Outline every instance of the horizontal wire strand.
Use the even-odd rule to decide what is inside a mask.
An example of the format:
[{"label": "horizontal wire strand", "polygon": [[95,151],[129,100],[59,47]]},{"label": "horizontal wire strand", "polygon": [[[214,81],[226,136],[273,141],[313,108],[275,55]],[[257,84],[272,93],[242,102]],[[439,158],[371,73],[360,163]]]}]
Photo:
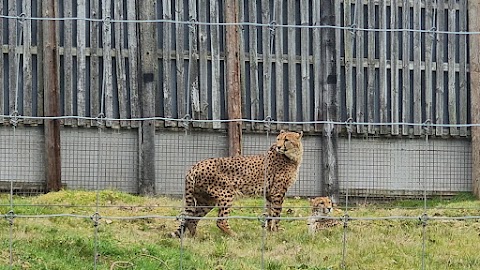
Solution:
[{"label": "horizontal wire strand", "polygon": [[[397,215],[393,216],[371,217],[362,217],[348,216],[348,221],[383,221],[392,220],[390,221],[399,220],[415,220],[420,221],[425,219],[429,220],[444,221],[452,221],[475,220],[480,219],[480,216],[456,216],[452,217],[444,216],[428,216],[424,217],[423,215],[411,216],[399,216]],[[100,216],[100,219],[121,220],[153,219],[170,219],[175,220],[179,219],[179,216],[157,215],[143,215],[139,216]],[[20,218],[24,219],[39,218],[55,218],[66,217],[84,219],[91,219],[93,215],[63,214],[28,215],[22,214],[14,214],[14,219]],[[227,220],[231,219],[242,220],[257,220],[262,217],[256,216],[246,216],[210,217],[195,217],[184,217],[185,219],[198,220]],[[308,220],[312,216],[294,217],[281,217],[269,217],[269,219],[284,221],[295,221]],[[337,220],[342,221],[345,216],[326,216],[320,218],[327,220]],[[6,213],[5,217],[8,217]]]},{"label": "horizontal wire strand", "polygon": [[[166,23],[177,24],[192,25],[215,26],[230,26],[234,25],[239,26],[253,26],[270,28],[271,24],[262,23],[244,22],[235,23],[217,22],[184,21],[165,19],[143,20],[113,19],[109,18],[110,17],[100,19],[90,18],[69,17],[49,18],[20,16],[0,15],[0,18],[7,19],[19,19],[35,21],[80,21],[95,22],[118,23]],[[300,25],[280,24],[276,24],[275,27],[286,28],[292,28],[327,29],[336,29],[352,31],[377,32],[413,32],[422,33],[443,34],[466,35],[476,35],[480,34],[480,31],[448,31],[438,30],[434,28],[430,29],[419,29],[401,28],[393,29],[383,28],[385,29],[377,28],[362,28],[354,26],[317,25]]]},{"label": "horizontal wire strand", "polygon": [[[187,120],[190,122],[201,123],[217,123],[242,122],[253,123],[297,125],[308,124],[326,124],[341,125],[345,126],[349,125],[364,126],[372,125],[379,126],[402,125],[428,127],[479,127],[480,123],[454,124],[438,124],[421,122],[423,123],[403,122],[386,122],[382,123],[366,122],[356,122],[324,121],[293,121],[261,120],[241,118],[239,119],[213,119],[209,120],[191,119]],[[97,117],[69,116],[44,116],[0,115],[0,117],[7,118],[15,118],[19,121],[24,120],[64,120],[69,119],[88,120],[95,121],[100,119]],[[152,120],[178,122],[185,122],[184,118],[155,117],[135,118],[116,118],[102,117],[102,121],[145,121]]]}]

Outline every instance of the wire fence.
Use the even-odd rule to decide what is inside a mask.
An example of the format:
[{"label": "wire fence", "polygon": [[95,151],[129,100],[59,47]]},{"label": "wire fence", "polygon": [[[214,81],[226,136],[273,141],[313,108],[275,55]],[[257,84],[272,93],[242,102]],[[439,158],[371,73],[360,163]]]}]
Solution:
[{"label": "wire fence", "polygon": [[[432,138],[427,146],[422,139],[398,138],[378,138],[374,136],[354,136],[352,146],[348,142],[348,137],[339,133],[336,162],[338,169],[338,181],[341,193],[345,193],[345,184],[348,179],[352,191],[351,196],[372,198],[398,195],[415,197],[421,195],[423,178],[427,179],[428,195],[438,195],[472,190],[471,170],[472,165],[470,140],[468,138],[442,139]],[[99,187],[115,189],[131,193],[138,193],[139,155],[139,135],[136,129],[119,130],[107,128],[104,133],[110,138],[99,145],[96,129],[63,127],[61,131],[62,183],[66,188],[93,190],[96,184],[96,170],[102,165],[110,178]],[[157,178],[155,182],[157,194],[170,195],[182,195],[184,187],[181,181],[186,167],[206,158],[226,155],[227,141],[226,133],[217,131],[200,131],[192,127],[189,134],[185,137],[184,133],[168,129],[158,129],[155,138],[155,146],[158,150],[154,160]],[[0,147],[4,152],[2,160],[13,163],[14,167],[23,168],[20,176],[13,176],[5,171],[0,179],[4,181],[15,180],[15,190],[28,190],[32,193],[43,192],[45,183],[44,136],[41,127],[30,127],[20,126],[16,129],[18,144],[16,149],[11,143]],[[327,162],[323,155],[327,150],[323,144],[323,137],[315,133],[306,133],[304,158],[299,180],[288,194],[292,196],[314,196],[324,192],[323,176]],[[272,141],[259,132],[251,133],[246,132],[243,141],[243,154],[261,154]],[[2,127],[0,131],[4,139],[11,140],[12,135],[10,127]],[[335,129],[343,130],[350,123],[336,124]],[[18,151],[19,160],[10,157],[11,151]],[[105,164],[98,165],[100,154],[104,155]],[[274,125],[276,121],[268,121],[264,124]],[[7,185],[3,190],[10,190]]]},{"label": "wire fence", "polygon": [[[442,187],[442,181],[456,181],[460,184],[470,181],[468,165],[451,165],[457,160],[469,160],[471,153],[466,145],[455,149],[455,140],[448,140],[447,146],[430,138],[427,131],[422,139],[410,140],[413,144],[401,143],[399,154],[391,150],[383,139],[373,139],[373,144],[361,146],[370,139],[352,137],[354,122],[335,123],[344,126],[350,132],[338,135],[345,145],[338,158],[340,189],[339,206],[343,214],[325,218],[337,220],[342,224],[342,240],[334,245],[341,245],[341,256],[337,264],[344,269],[354,268],[349,261],[351,234],[359,234],[355,229],[356,222],[394,221],[416,222],[421,229],[421,238],[419,244],[423,247],[419,257],[423,269],[428,269],[428,245],[434,245],[428,237],[428,228],[441,221],[478,222],[480,215],[471,214],[480,209],[475,206],[471,209],[463,207],[445,216],[435,213],[439,208],[429,205],[430,196],[438,194],[452,195],[459,191],[468,191],[471,186],[467,185],[461,190],[449,190],[453,186]],[[63,146],[68,149],[74,141],[81,146],[79,150],[63,156],[64,164],[64,176],[73,176],[76,180],[66,177],[67,189],[91,189],[96,195],[84,204],[72,205],[62,202],[39,204],[22,204],[22,199],[14,195],[16,185],[32,171],[42,171],[42,166],[35,166],[31,169],[22,166],[22,160],[27,158],[27,164],[39,164],[39,161],[29,161],[39,151],[36,131],[26,132],[12,121],[12,125],[3,129],[12,129],[3,136],[11,147],[2,149],[1,156],[10,162],[0,168],[0,179],[10,181],[9,196],[1,205],[8,233],[2,233],[5,240],[9,239],[10,269],[16,269],[18,265],[17,259],[24,251],[16,248],[17,241],[25,241],[19,238],[17,223],[21,220],[33,223],[37,220],[68,219],[84,220],[81,226],[93,228],[91,242],[94,247],[92,263],[94,269],[102,269],[105,262],[101,259],[103,227],[108,226],[105,221],[127,222],[145,220],[163,221],[169,229],[188,219],[198,219],[182,215],[182,205],[138,205],[142,207],[163,209],[162,214],[144,214],[137,212],[119,216],[110,214],[109,207],[130,209],[131,205],[109,205],[102,196],[104,189],[113,188],[136,194],[135,182],[124,179],[136,178],[138,163],[128,153],[137,151],[127,149],[139,143],[127,132],[126,139],[115,140],[124,131],[107,128],[104,123],[108,120],[100,119],[101,124],[89,133],[82,129],[76,133],[65,136]],[[167,131],[156,133],[160,140],[156,150],[162,155],[178,156],[177,160],[170,158],[159,158],[156,162],[161,181],[157,182],[158,194],[183,195],[183,176],[187,169],[197,161],[208,157],[225,155],[225,135],[196,134],[189,125],[184,125],[184,131],[178,132]],[[265,223],[270,217],[263,216],[266,205],[235,205],[236,212],[226,219],[252,223],[263,232],[259,235],[261,258],[257,265],[259,269],[270,269],[267,253],[272,240],[272,234],[267,232]],[[416,211],[399,215],[393,214],[380,216],[357,213],[366,204],[374,204],[381,198],[395,197],[419,198],[424,203],[411,208]],[[304,171],[300,173],[298,184],[310,174],[316,174],[315,178],[321,178],[320,159],[312,160],[323,147],[314,150],[309,157],[310,139],[319,140],[319,136],[306,134],[305,141]],[[255,134],[245,145],[246,154],[264,153],[276,135],[267,130],[262,134]],[[310,197],[324,195],[321,187],[315,190],[314,186],[323,184],[318,181],[305,188],[300,188],[294,195]],[[186,244],[182,234],[178,264],[181,270],[189,259],[187,255],[190,245]],[[311,217],[290,215],[284,211],[281,217],[275,218],[285,222],[304,223]],[[25,213],[26,207],[40,207],[48,210],[49,214]],[[83,213],[70,213],[64,209],[79,206]],[[201,219],[205,222],[224,219],[210,215]],[[397,178],[382,182],[388,173]],[[242,209],[252,211],[257,214],[242,215]],[[296,206],[286,205],[287,211],[296,211]],[[301,206],[299,211],[310,212],[309,207]],[[275,121],[265,121],[261,124],[270,125]],[[113,140],[121,144],[115,146],[109,143]],[[428,124],[423,124],[425,131],[429,128]],[[391,156],[402,155],[398,160]],[[176,187],[168,187],[168,181]],[[442,174],[441,167],[445,170],[446,175]],[[292,187],[290,193],[299,187]],[[180,122],[185,119],[173,119]],[[206,230],[200,234],[209,234]],[[441,188],[432,189],[436,185]]]},{"label": "wire fence", "polygon": [[310,25],[288,24],[279,24],[273,20],[269,23],[241,22],[203,22],[194,20],[190,21],[163,19],[142,20],[114,19],[108,16],[102,19],[78,17],[59,17],[55,18],[33,17],[27,16],[23,13],[16,16],[0,15],[0,18],[23,21],[82,21],[108,23],[166,23],[192,25],[223,26],[235,25],[238,26],[252,26],[266,28],[278,27],[281,28],[296,28],[300,29],[304,28],[313,29],[333,29],[353,31],[374,32],[409,32],[413,33],[416,32],[420,33],[439,34],[466,35],[479,35],[480,31],[447,31],[439,30],[434,27],[427,29],[401,28],[368,28],[358,27],[356,23],[348,26],[328,25]]},{"label": "wire fence", "polygon": [[[270,125],[287,125],[294,130],[305,125],[332,126],[345,133],[328,134],[339,139],[335,163],[327,163],[338,167],[338,205],[343,211],[339,215],[325,218],[337,220],[341,223],[341,240],[333,244],[339,248],[335,264],[344,269],[355,268],[348,255],[358,248],[351,245],[354,236],[361,235],[355,228],[355,222],[396,221],[416,221],[420,231],[416,243],[421,247],[416,257],[422,270],[429,268],[429,245],[435,245],[429,237],[429,228],[442,221],[477,222],[480,218],[477,206],[452,208],[448,215],[436,214],[437,206],[430,206],[432,196],[471,191],[471,149],[469,140],[464,138],[445,140],[431,138],[434,128],[468,128],[480,126],[476,123],[452,124],[433,123],[429,120],[424,122],[366,122],[349,119],[345,121],[298,121],[239,119],[223,119],[209,120],[191,119],[189,114],[182,118],[166,117],[131,118],[105,117],[105,93],[102,87],[99,116],[91,117],[69,115],[54,117],[20,115],[18,100],[19,76],[13,97],[15,101],[9,115],[0,115],[11,127],[1,127],[2,143],[0,157],[6,164],[0,167],[1,189],[9,195],[0,205],[6,226],[2,226],[2,245],[9,250],[1,253],[4,265],[11,269],[20,268],[18,259],[29,252],[17,246],[20,241],[28,242],[28,232],[20,231],[17,223],[24,221],[34,223],[40,220],[72,219],[81,221],[73,229],[91,229],[91,237],[85,240],[93,246],[90,263],[95,270],[104,267],[102,237],[106,237],[103,230],[111,220],[122,222],[146,220],[164,221],[167,230],[191,218],[182,214],[182,205],[138,205],[134,207],[163,209],[162,214],[146,214],[134,211],[132,204],[110,205],[116,198],[104,197],[102,192],[108,188],[137,194],[139,169],[137,129],[119,130],[108,128],[106,123],[126,121],[137,122],[152,120],[159,122],[176,122],[179,132],[160,130],[156,137],[156,190],[159,195],[184,195],[183,176],[190,165],[204,158],[226,155],[226,138],[222,131],[215,131],[210,134],[196,132],[191,128],[194,123],[221,123],[238,122],[259,124],[266,127],[244,141],[244,154],[261,154],[269,147],[275,135],[270,129]],[[19,191],[42,189],[45,171],[41,158],[43,151],[42,131],[38,128],[22,126],[29,120],[66,120],[70,119],[95,122],[97,127],[89,129],[72,128],[73,132],[62,135],[62,179],[67,189],[84,189],[93,191],[95,196],[74,205],[58,201],[54,203],[24,203],[24,199],[15,195]],[[326,162],[319,153],[326,150],[320,141],[325,134],[312,132],[305,137],[305,157],[297,184],[289,190],[288,195],[310,197],[325,195],[324,167]],[[277,218],[264,216],[267,204],[265,194],[260,205],[235,205],[236,214],[229,216],[228,220],[240,220],[256,224],[252,227],[259,231],[252,240],[259,242],[260,259],[254,263],[258,269],[271,269],[268,256],[272,241],[264,223],[269,219],[302,223],[309,219],[309,215],[297,216],[288,214],[288,210],[295,212],[295,206],[286,205],[282,216]],[[366,28],[358,26],[354,15],[353,24],[347,26],[280,24],[273,20],[269,23],[242,22],[235,24],[241,27],[251,26],[268,29],[286,28],[291,29],[332,29],[356,32],[407,33],[426,33],[434,35],[478,35],[480,32],[438,30],[432,25],[430,29],[396,28]],[[417,198],[424,204],[412,207],[413,213],[383,215],[359,214],[358,210],[382,198]],[[384,126],[418,128],[422,131],[417,139],[381,138],[355,133],[357,127],[380,127]],[[113,23],[168,23],[192,26],[225,26],[231,23],[172,20],[118,20],[107,16],[101,19],[87,18],[54,18],[49,20],[101,22],[106,25]],[[185,235],[181,233],[178,257],[173,258],[180,269],[187,269],[189,247]],[[19,22],[48,20],[22,14],[16,16],[0,15],[0,18]],[[110,208],[126,209],[129,215],[111,215]],[[38,209],[31,211],[28,207],[47,209],[47,213],[37,214]],[[155,230],[150,230],[151,237],[159,237],[159,244],[165,236],[158,236]],[[208,216],[201,219],[207,221],[217,221],[218,217]],[[243,209],[253,210],[255,214],[241,215]],[[80,208],[72,213],[66,213],[68,208]],[[309,206],[300,206],[305,212],[309,212]],[[241,234],[248,237],[253,230]],[[130,233],[139,234],[139,230]]]}]

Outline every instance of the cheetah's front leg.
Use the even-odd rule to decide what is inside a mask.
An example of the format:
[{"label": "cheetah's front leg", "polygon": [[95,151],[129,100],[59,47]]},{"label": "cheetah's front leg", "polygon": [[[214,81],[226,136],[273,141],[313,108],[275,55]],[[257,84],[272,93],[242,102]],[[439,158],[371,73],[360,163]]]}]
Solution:
[{"label": "cheetah's front leg", "polygon": [[267,228],[268,230],[273,232],[278,231],[278,225],[279,221],[278,219],[280,216],[284,199],[284,193],[279,193],[281,194],[276,194],[272,195],[267,198],[268,218],[269,217],[267,221]]}]

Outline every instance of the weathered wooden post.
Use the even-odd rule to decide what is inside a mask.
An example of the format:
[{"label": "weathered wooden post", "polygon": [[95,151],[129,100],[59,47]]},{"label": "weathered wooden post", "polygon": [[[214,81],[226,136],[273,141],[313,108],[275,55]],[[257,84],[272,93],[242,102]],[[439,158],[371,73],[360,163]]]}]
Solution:
[{"label": "weathered wooden post", "polygon": [[[226,25],[226,72],[228,105],[227,110],[229,119],[242,119],[241,108],[240,65],[240,60],[239,56],[240,52],[239,40],[238,25]],[[232,156],[241,155],[242,126],[242,122],[238,121],[228,123],[229,149],[229,155]],[[225,21],[228,23],[238,23],[238,0],[226,0],[225,5]]]},{"label": "weathered wooden post", "polygon": [[[337,115],[336,84],[337,83],[336,64],[336,52],[335,30],[331,28],[326,28],[321,30],[321,60],[323,69],[322,72],[322,86],[323,102],[322,111],[326,121],[337,121]],[[339,191],[337,159],[337,132],[334,124],[323,124],[323,139],[322,143],[323,147],[323,169],[324,173],[323,182],[323,191],[324,195],[332,196],[338,199]],[[334,0],[321,1],[321,25],[335,25],[335,19]]]},{"label": "weathered wooden post", "polygon": [[[44,42],[43,53],[44,59],[43,63],[44,99],[44,106],[45,110],[44,115],[53,117],[60,115],[60,96],[58,76],[59,75],[58,58],[57,29],[57,22],[53,20],[46,20],[42,22],[43,30],[43,38]],[[56,191],[60,190],[62,186],[61,181],[61,167],[60,144],[60,120],[56,119],[50,119],[44,121],[45,153],[46,191]],[[56,1],[52,0],[44,0],[42,3],[42,17],[47,18],[56,18]]]},{"label": "weathered wooden post", "polygon": [[[140,94],[141,114],[142,118],[155,117],[155,99],[156,85],[155,80],[157,68],[156,39],[155,23],[150,22],[146,23],[139,23],[140,33],[139,62],[143,63],[139,67]],[[144,120],[141,124],[139,133],[140,149],[140,153],[139,193],[143,195],[155,195],[155,127],[154,120]],[[139,20],[155,20],[156,1],[152,0],[143,0],[138,2],[139,6]]]},{"label": "weathered wooden post", "polygon": [[[471,100],[471,120],[473,124],[480,124],[480,35],[477,34],[469,36],[470,57],[469,61],[470,65],[470,78]],[[471,131],[472,141],[472,187],[474,195],[478,198],[480,198],[480,127],[472,127]],[[468,28],[468,32],[480,32],[480,21],[479,17],[480,11],[480,0],[468,0],[468,13],[469,17]]]}]

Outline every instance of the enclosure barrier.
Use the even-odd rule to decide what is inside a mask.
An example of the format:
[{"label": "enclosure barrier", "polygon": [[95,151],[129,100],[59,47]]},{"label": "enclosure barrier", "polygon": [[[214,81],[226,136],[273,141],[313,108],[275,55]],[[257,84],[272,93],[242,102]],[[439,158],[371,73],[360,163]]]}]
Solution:
[{"label": "enclosure barrier", "polygon": [[[22,147],[17,134],[18,123],[30,117],[16,116],[3,116],[11,120],[12,135],[9,142],[15,150],[1,154],[9,160],[7,166],[1,166],[0,175],[7,175],[11,177],[8,204],[0,205],[6,210],[3,214],[9,233],[10,268],[16,268],[14,255],[23,252],[15,249],[16,221],[20,219],[33,220],[37,219],[70,218],[89,220],[92,228],[94,251],[92,262],[94,269],[98,268],[99,253],[101,254],[101,233],[99,229],[107,224],[101,221],[110,220],[125,222],[135,220],[164,220],[176,225],[184,222],[188,219],[196,219],[182,214],[182,206],[157,206],[158,208],[169,207],[179,212],[175,215],[154,215],[109,216],[102,213],[108,207],[99,200],[100,193],[116,176],[109,173],[114,170],[121,171],[122,164],[116,163],[116,168],[112,168],[108,163],[107,153],[113,150],[108,147],[109,136],[105,122],[110,121],[119,121],[119,119],[97,118],[86,118],[83,120],[97,120],[96,136],[91,138],[95,141],[97,151],[86,153],[94,163],[88,165],[93,166],[90,173],[95,182],[94,187],[86,188],[95,191],[96,199],[88,206],[92,209],[91,213],[85,214],[58,213],[37,215],[33,214],[24,214],[17,210],[25,205],[15,203],[14,188],[14,181],[22,177],[21,167],[16,166],[23,157],[18,150]],[[343,224],[343,234],[342,243],[335,243],[342,246],[342,259],[338,263],[343,269],[348,269],[348,239],[352,222],[361,221],[417,221],[422,230],[422,251],[418,258],[422,263],[422,269],[429,268],[425,261],[426,254],[426,247],[429,243],[427,237],[427,229],[430,222],[450,220],[461,220],[465,222],[480,219],[479,215],[462,215],[458,213],[451,216],[436,216],[428,213],[429,208],[427,203],[431,194],[431,188],[435,183],[435,173],[441,178],[441,174],[432,163],[436,154],[435,143],[430,139],[429,130],[434,129],[436,125],[427,122],[422,124],[406,123],[388,123],[401,125],[420,126],[424,132],[423,138],[416,150],[418,168],[406,166],[407,170],[418,170],[413,173],[418,176],[411,181],[417,185],[419,193],[424,204],[420,215],[376,216],[356,216],[351,214],[351,209],[358,208],[359,195],[351,195],[360,184],[354,176],[361,177],[362,172],[357,170],[355,162],[349,165],[353,170],[345,179],[341,179],[338,203],[344,214],[326,219],[335,219]],[[267,232],[265,224],[270,217],[264,215],[266,208],[266,202],[264,193],[264,206],[258,205],[251,209],[258,209],[256,216],[231,215],[228,219],[246,220],[259,225],[257,229],[262,230],[261,237],[261,259],[258,263],[260,269],[267,269],[268,259],[264,256],[268,240],[271,234]],[[336,122],[318,122],[313,124],[326,125],[332,125],[337,129],[345,128],[347,133],[344,139],[347,146],[345,156],[350,157],[360,152],[353,152],[355,140],[351,135],[357,126],[368,125],[372,123],[355,123],[350,120],[342,123]],[[255,146],[256,153],[263,153],[274,139],[275,133],[271,132],[269,127],[277,122],[272,120],[260,121],[244,119],[237,119],[247,123],[251,121],[265,125],[265,132],[259,136],[264,137],[266,143],[261,143]],[[188,143],[191,138],[193,119],[174,119],[154,118],[148,120],[165,121],[178,121],[185,131],[179,133],[177,144]],[[188,147],[179,148],[177,153],[183,162],[180,166],[183,167],[182,174],[193,164],[188,159],[196,149]],[[284,212],[278,219],[284,222],[306,222],[309,216],[290,216]],[[180,243],[179,266],[181,270],[186,248],[183,243],[185,235],[181,234]],[[382,160],[372,161],[378,164],[371,164],[372,168],[379,167],[370,171],[371,174],[380,173],[383,169]],[[310,135],[306,134],[304,139],[306,143],[305,152],[308,153],[308,139],[318,139],[317,135]],[[371,202],[377,201],[379,197],[371,196],[366,196],[360,200]],[[59,203],[40,207],[72,207]],[[207,216],[201,220],[217,220],[217,217]],[[233,206],[247,210],[250,206]],[[315,195],[326,195],[334,196],[338,194],[326,194],[318,193]],[[177,183],[183,183],[183,178],[177,178]],[[308,158],[303,160],[307,166],[310,162]],[[142,121],[146,119],[129,119],[133,121]],[[166,237],[167,231],[159,238]],[[203,145],[196,145],[200,150]],[[300,123],[284,123],[296,125]],[[309,169],[306,173],[314,173]],[[67,117],[57,117],[62,120]],[[299,182],[303,176],[301,172]],[[351,200],[357,201],[352,204]]]},{"label": "enclosure barrier", "polygon": [[[47,19],[29,15],[28,9],[22,13],[5,15],[2,4],[1,21],[10,21],[8,33],[16,37],[7,47],[1,39],[2,56],[6,50],[9,57],[1,57],[0,66],[8,58],[10,77],[1,79],[9,90],[1,90],[0,119],[5,126],[0,130],[12,129],[2,139],[1,157],[7,166],[0,166],[0,179],[8,184],[8,202],[0,205],[4,219],[1,235],[8,235],[9,269],[17,268],[16,256],[24,251],[16,248],[18,220],[58,219],[87,220],[92,232],[93,255],[91,263],[94,269],[100,268],[103,221],[163,220],[177,224],[191,218],[182,214],[182,206],[148,206],[178,210],[176,215],[147,215],[111,216],[103,214],[108,207],[101,203],[100,192],[111,187],[138,194],[138,183],[125,181],[116,186],[114,177],[133,178],[123,167],[133,168],[133,174],[138,173],[139,161],[131,165],[120,155],[112,161],[109,154],[119,150],[108,144],[113,135],[123,133],[122,126],[136,130],[145,121],[154,121],[158,126],[157,133],[161,135],[172,127],[184,134],[177,133],[177,143],[194,144],[189,148],[176,147],[175,154],[180,152],[181,162],[174,167],[182,174],[198,159],[192,152],[205,150],[194,133],[201,128],[221,135],[227,122],[240,121],[256,132],[262,142],[243,150],[259,153],[266,150],[281,127],[305,131],[311,147],[318,138],[329,137],[318,151],[338,150],[330,139],[337,138],[343,147],[338,160],[323,161],[330,165],[344,166],[336,179],[327,177],[298,192],[294,186],[289,194],[299,196],[311,187],[316,187],[304,196],[330,195],[335,197],[343,211],[341,216],[328,218],[339,220],[342,226],[341,258],[337,263],[343,270],[349,267],[349,236],[355,221],[417,221],[421,227],[421,252],[418,256],[422,269],[428,268],[426,259],[429,242],[427,229],[430,223],[444,220],[477,221],[480,216],[457,213],[446,217],[429,214],[428,200],[430,195],[471,191],[470,160],[466,139],[470,128],[479,124],[468,124],[466,37],[480,32],[466,32],[466,16],[458,16],[466,13],[466,2],[438,1],[426,3],[403,1],[402,9],[396,7],[389,13],[393,22],[388,28],[386,14],[376,29],[373,19],[364,20],[365,5],[355,5],[355,1],[338,1],[334,8],[338,11],[342,2],[344,18],[335,17],[337,25],[321,25],[319,15],[313,24],[306,22],[300,25],[286,13],[286,23],[279,23],[283,7],[274,1],[273,9],[263,22],[242,22],[237,25],[249,30],[252,79],[244,95],[247,104],[244,109],[247,118],[225,120],[224,99],[220,90],[220,49],[212,45],[212,78],[198,81],[198,76],[180,75],[175,83],[164,70],[162,75],[171,85],[162,84],[162,102],[156,103],[160,117],[139,117],[137,84],[135,78],[123,78],[116,82],[119,91],[114,94],[112,50],[107,38],[103,48],[99,46],[90,51],[92,65],[99,64],[100,54],[105,64],[94,82],[99,86],[89,98],[81,87],[75,100],[73,77],[64,70],[64,116],[44,117],[42,100],[32,99],[31,89],[41,89],[40,85],[31,86],[32,77],[30,62],[20,61],[31,56],[31,50],[20,51],[33,24]],[[34,177],[19,162],[27,158],[33,168],[42,168],[30,153],[41,153],[33,144],[35,126],[49,120],[63,121],[63,126],[75,129],[73,138],[81,141],[86,148],[64,158],[72,161],[71,172],[78,180],[65,183],[66,187],[93,190],[96,195],[88,213],[21,214],[22,203],[16,204],[15,187],[24,177]],[[292,37],[295,29],[304,37],[320,38],[322,28],[334,30],[338,40],[342,33],[345,49],[341,53],[339,39],[335,49],[343,58],[337,57],[335,89],[345,86],[348,91],[336,97],[333,90],[322,93],[318,68],[321,64],[321,52],[311,47],[312,54],[301,54],[302,80],[296,81],[290,77],[284,82],[285,71],[295,74],[297,57],[292,53],[286,53],[288,60],[285,65],[283,36]],[[111,18],[109,7],[104,9],[104,18],[67,17],[51,19],[64,23],[68,33],[72,34],[72,21],[79,22],[78,33],[85,33],[85,22],[102,26],[106,38],[123,32],[119,25],[153,23],[164,25],[163,32],[167,41],[173,26],[186,29],[192,40],[196,40],[198,32],[205,34],[207,26],[213,29],[211,40],[221,41],[215,34],[219,28],[230,24],[222,22],[205,22],[193,15],[190,20],[173,19],[165,13],[164,19],[144,20]],[[368,202],[382,198],[384,192],[398,192],[392,195],[420,196],[423,202],[420,215],[358,216],[352,214],[353,200]],[[256,216],[232,215],[228,219],[252,221],[261,232],[259,269],[268,269],[267,247],[269,236],[265,224],[269,217],[262,214],[266,204],[263,197],[264,205]],[[313,179],[325,178],[315,158],[322,160],[316,149],[306,147],[305,169],[297,183],[311,174]],[[367,40],[378,34],[383,49],[392,39],[394,60],[387,65],[386,52],[381,52],[377,63],[375,46],[364,47]],[[252,48],[257,48],[255,32],[262,28],[265,78],[254,72],[259,59]],[[395,142],[378,139],[382,135],[414,137],[414,145],[392,146]],[[166,180],[155,185],[158,195],[183,194],[182,183],[172,189],[161,186]],[[66,67],[73,67],[73,47],[66,38],[63,54]],[[413,16],[414,28],[410,28],[410,6],[418,16],[424,7],[429,17],[423,21],[430,27],[421,28],[421,18]],[[163,69],[170,70],[170,42],[162,45]],[[187,63],[193,74],[198,64],[208,71],[207,54],[202,54],[200,59]],[[180,238],[178,265],[183,270],[186,247],[183,233]],[[80,37],[78,54],[80,63],[86,64],[85,40]],[[459,56],[446,59],[438,53],[433,67],[433,48]],[[310,89],[314,85],[312,93],[289,91],[287,86],[298,85]],[[281,221],[306,221],[308,217],[282,215]],[[437,138],[447,135],[455,138],[450,149]],[[116,60],[119,76],[128,76],[123,61]],[[30,205],[58,210],[70,206],[60,203],[53,205]],[[129,51],[118,50],[117,58],[134,52],[137,43],[132,43]],[[341,103],[340,113],[334,115],[325,107]],[[400,36],[412,43],[402,49],[394,36]],[[187,57],[198,55],[198,48],[190,42]],[[170,92],[178,82],[177,100],[168,100]],[[422,67],[421,42],[425,39],[425,63]],[[385,144],[373,149],[367,140],[376,140]],[[367,13],[377,13],[375,4],[367,4]],[[412,91],[400,96],[402,82]],[[186,56],[178,51],[174,58],[182,63]],[[393,175],[405,180],[403,186],[392,180]],[[75,126],[90,127],[87,138],[81,136],[86,129]],[[203,109],[209,99],[213,99],[211,109]],[[124,145],[132,145],[139,141],[125,139]],[[182,177],[171,177],[169,181],[183,182]],[[251,16],[257,16],[255,7],[249,7]],[[380,10],[388,10],[385,2],[381,0]],[[285,47],[294,50],[293,39]],[[260,80],[266,94],[260,95],[260,84]],[[215,91],[205,91],[211,82]],[[211,157],[212,152],[205,151],[200,155]],[[86,176],[77,167],[88,168]],[[206,40],[201,40],[201,48],[206,49]],[[130,63],[134,73],[138,63]],[[354,155],[363,153],[362,159],[355,159]],[[168,164],[166,160],[158,160],[156,164]],[[426,79],[425,87],[420,82],[423,75]],[[434,93],[433,88],[449,90]],[[93,179],[88,183],[81,182],[82,178]],[[218,220],[209,215],[203,220]],[[401,158],[406,165],[397,167]],[[457,52],[452,44],[461,44]],[[85,83],[86,77],[82,77],[77,81]],[[173,9],[165,3],[164,10]],[[445,181],[438,185],[437,177]],[[294,102],[285,98],[295,96]],[[390,150],[381,150],[386,144]],[[74,162],[88,160],[86,164]],[[455,11],[445,15],[445,10]],[[222,149],[215,149],[222,156]]]}]

